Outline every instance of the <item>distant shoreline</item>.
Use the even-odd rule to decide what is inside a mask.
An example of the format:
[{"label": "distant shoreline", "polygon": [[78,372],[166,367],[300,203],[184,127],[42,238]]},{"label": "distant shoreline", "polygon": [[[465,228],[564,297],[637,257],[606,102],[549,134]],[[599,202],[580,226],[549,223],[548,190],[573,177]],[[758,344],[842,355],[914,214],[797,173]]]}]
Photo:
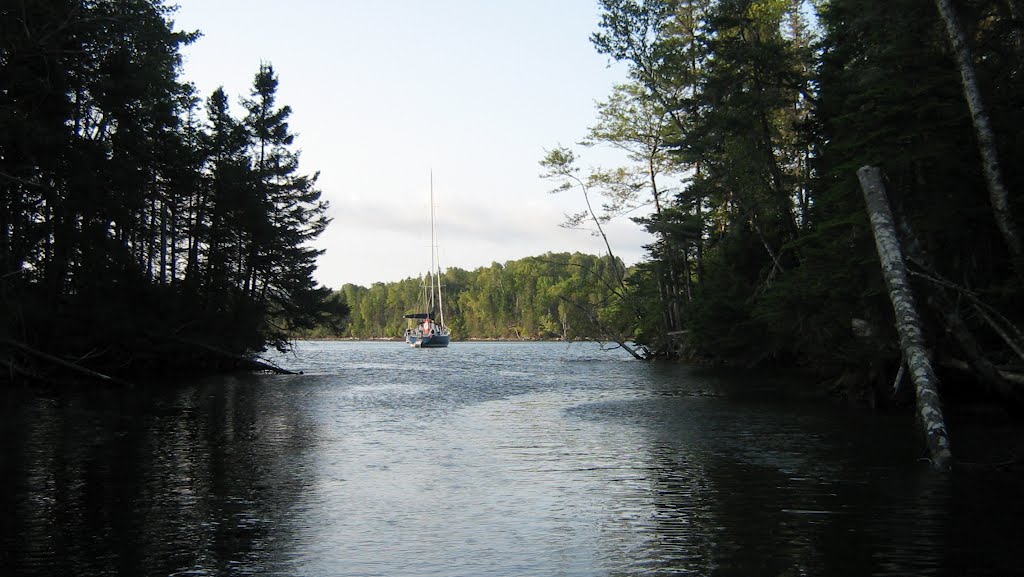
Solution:
[{"label": "distant shoreline", "polygon": [[[312,341],[341,341],[364,342],[403,342],[404,338],[398,337],[359,338],[351,337],[316,337],[314,338],[291,338],[291,342]],[[510,343],[521,342],[525,343],[534,342],[596,342],[596,341],[584,339],[576,340],[552,339],[522,339],[488,338],[467,338],[465,339],[452,339],[452,342],[512,342]]]}]

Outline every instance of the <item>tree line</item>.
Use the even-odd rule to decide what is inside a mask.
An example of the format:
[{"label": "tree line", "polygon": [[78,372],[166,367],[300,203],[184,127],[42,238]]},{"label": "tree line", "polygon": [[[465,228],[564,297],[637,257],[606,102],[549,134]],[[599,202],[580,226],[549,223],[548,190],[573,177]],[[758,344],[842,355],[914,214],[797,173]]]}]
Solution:
[{"label": "tree line", "polygon": [[0,361],[8,367],[0,373],[45,378],[55,365],[46,359],[64,360],[63,369],[111,374],[220,365],[232,357],[284,345],[290,332],[330,313],[324,302],[329,292],[311,278],[319,251],[309,246],[329,222],[315,174],[302,173],[288,120],[292,109],[277,102],[278,75],[270,63],[261,63],[237,110],[222,88],[201,100],[192,84],[182,79],[182,49],[199,35],[173,29],[173,9],[162,0],[44,0],[7,2],[0,10],[0,225]]},{"label": "tree line", "polygon": [[[878,166],[884,176],[922,311],[931,354],[946,367],[968,367],[982,387],[1020,402],[1020,381],[1011,374],[1024,364],[1022,265],[1018,227],[1024,178],[1022,127],[1024,123],[1024,22],[1017,0],[826,0],[600,0],[601,22],[591,39],[598,52],[627,65],[631,78],[598,104],[596,121],[578,147],[555,147],[542,159],[543,175],[556,183],[556,193],[580,195],[582,210],[564,223],[603,234],[602,224],[646,204],[651,215],[636,220],[654,235],[645,259],[621,284],[621,309],[634,309],[631,334],[658,356],[747,365],[812,366],[867,394],[889,397],[903,361],[857,174],[860,166]],[[583,166],[588,145],[612,145],[628,152],[630,164],[609,169]]]},{"label": "tree line", "polygon": [[[967,366],[984,385],[1004,396],[1020,395],[1013,372],[1024,363],[1020,208],[1024,61],[1023,27],[1019,0],[598,0],[602,20],[591,41],[600,53],[629,67],[630,79],[598,103],[595,122],[579,147],[551,149],[540,164],[559,194],[580,194],[582,210],[564,223],[604,236],[603,224],[646,204],[651,214],[637,221],[654,235],[645,261],[626,271],[607,243],[604,256],[554,255],[445,275],[447,309],[457,337],[598,338],[638,343],[641,355],[749,365],[811,365],[848,383],[868,383],[866,394],[888,394],[903,362],[856,171],[866,165],[882,170],[920,301],[931,354],[947,366]],[[309,244],[329,222],[314,173],[302,173],[288,122],[290,108],[276,103],[277,72],[263,63],[236,111],[222,89],[202,99],[181,76],[181,50],[198,34],[173,30],[173,9],[160,0],[43,0],[9,2],[0,7],[0,356],[4,375],[48,371],[47,355],[82,369],[122,372],[216,361],[212,348],[235,355],[279,344],[308,327],[333,323],[351,306],[346,335],[392,336],[421,280],[328,292],[311,279],[317,251]],[[626,151],[631,164],[609,168],[583,167],[588,145],[613,145]]]},{"label": "tree line", "polygon": [[[469,271],[455,267],[447,269],[441,277],[445,320],[455,339],[577,339],[600,338],[603,334],[597,323],[614,323],[614,308],[608,305],[605,287],[614,274],[613,269],[623,269],[622,261],[580,253],[548,253],[544,255],[499,263]],[[389,283],[375,283],[369,287],[347,284],[335,295],[351,309],[343,332],[333,333],[323,328],[305,332],[303,336],[342,336],[363,339],[400,338],[408,322],[402,315],[423,311],[425,286],[434,281],[429,275],[425,277],[411,278]],[[594,311],[599,311],[600,319],[593,316]]]}]

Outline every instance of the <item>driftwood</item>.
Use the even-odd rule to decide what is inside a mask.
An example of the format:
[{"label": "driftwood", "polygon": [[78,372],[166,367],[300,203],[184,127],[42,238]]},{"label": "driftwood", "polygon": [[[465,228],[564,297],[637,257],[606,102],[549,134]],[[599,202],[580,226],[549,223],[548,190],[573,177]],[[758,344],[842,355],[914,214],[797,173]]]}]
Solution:
[{"label": "driftwood", "polygon": [[[29,355],[72,371],[86,376],[92,379],[111,384],[129,387],[134,387],[133,383],[111,376],[104,374],[63,359],[54,355],[39,350],[14,340],[3,338],[0,343],[17,349]],[[12,361],[6,363],[11,369],[27,375],[31,375],[31,373],[19,367]]]},{"label": "driftwood", "polygon": [[[975,373],[975,369],[973,369],[971,364],[961,359],[951,358],[939,359],[938,365],[966,373]],[[1011,383],[1020,387],[1024,387],[1024,374],[1001,368],[995,367],[1002,379],[1009,383]]]},{"label": "driftwood", "polygon": [[[986,304],[972,292],[949,281],[939,278],[933,271],[928,274],[915,271],[908,271],[911,275],[919,277],[937,285],[956,292],[960,296],[966,298],[980,318],[986,322],[989,326],[1017,356],[1020,360],[1024,361],[1024,350],[1020,343],[1024,341],[1024,336],[1011,322],[992,307]],[[923,264],[919,264],[924,268],[929,268]]]},{"label": "driftwood", "polygon": [[[931,281],[931,290],[926,290],[925,302],[945,327],[947,332],[955,341],[975,374],[987,388],[994,391],[1018,407],[1024,407],[1024,390],[1003,376],[1002,372],[985,356],[983,348],[978,342],[971,329],[961,317],[955,296],[969,291],[948,282],[937,282],[939,276],[925,251],[922,248],[908,222],[904,221],[899,224],[904,237],[904,251],[910,263],[928,271],[927,275],[909,269],[907,274]],[[980,301],[972,303],[977,307]]]},{"label": "driftwood", "polygon": [[915,388],[916,406],[932,465],[937,469],[949,470],[952,460],[949,438],[945,423],[941,401],[937,388],[938,381],[927,353],[920,320],[910,286],[893,216],[887,198],[880,169],[870,166],[864,166],[857,171],[873,230],[883,274],[895,313],[896,327],[900,337],[900,344]]},{"label": "driftwood", "polygon": [[240,368],[246,368],[252,370],[273,372],[273,373],[290,375],[301,374],[275,365],[267,361],[248,357],[227,351],[205,343],[181,337],[166,334],[165,338],[187,345],[202,349],[221,358],[232,362]]}]

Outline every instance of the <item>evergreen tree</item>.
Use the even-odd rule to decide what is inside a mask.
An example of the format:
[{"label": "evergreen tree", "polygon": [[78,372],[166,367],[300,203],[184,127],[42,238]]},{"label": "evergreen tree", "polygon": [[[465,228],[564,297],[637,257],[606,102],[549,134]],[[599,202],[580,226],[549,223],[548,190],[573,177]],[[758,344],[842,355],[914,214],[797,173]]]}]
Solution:
[{"label": "evergreen tree", "polygon": [[[251,110],[252,131],[231,115],[226,94],[219,89],[206,101],[207,125],[199,121],[194,87],[180,80],[180,47],[196,39],[197,33],[175,32],[169,19],[174,9],[160,0],[46,0],[0,6],[0,166],[0,362],[9,369],[0,373],[45,380],[56,368],[93,376],[97,369],[124,374],[152,370],[201,370],[239,366],[235,355],[259,351],[268,342],[282,346],[287,331],[345,312],[343,300],[325,304],[326,289],[317,289],[311,277],[318,252],[309,245],[328,223],[314,176],[297,175],[298,153],[288,152],[287,110],[273,110],[276,77],[268,65],[261,68],[253,98],[270,113],[262,116]],[[81,363],[52,363],[63,356]]]},{"label": "evergreen tree", "polygon": [[329,206],[316,187],[317,175],[299,175],[299,153],[289,149],[295,139],[286,122],[292,111],[287,105],[276,109],[277,77],[271,64],[262,64],[254,79],[251,98],[244,101],[247,114],[244,124],[248,132],[254,171],[254,188],[246,203],[249,208],[243,227],[249,237],[248,255],[240,259],[246,262],[241,288],[269,314],[268,319],[277,320],[267,332],[279,349],[286,342],[289,331],[310,327],[316,322],[309,312],[316,310],[311,305],[323,300],[331,291],[318,287],[313,278],[317,259],[324,251],[310,247],[309,243],[321,234],[330,221],[326,214]]},{"label": "evergreen tree", "polygon": [[[239,303],[245,268],[243,260],[251,243],[251,227],[247,226],[256,211],[251,206],[252,191],[255,187],[253,171],[247,152],[248,140],[244,126],[231,115],[228,95],[219,87],[206,101],[208,124],[203,143],[207,165],[201,185],[205,190],[200,194],[195,213],[194,234],[196,238],[189,257],[187,277],[197,274],[200,267],[204,270],[202,285],[204,292],[215,298],[210,302],[213,310],[224,311],[231,305],[230,298]],[[199,253],[202,248],[206,249],[201,262]]]}]

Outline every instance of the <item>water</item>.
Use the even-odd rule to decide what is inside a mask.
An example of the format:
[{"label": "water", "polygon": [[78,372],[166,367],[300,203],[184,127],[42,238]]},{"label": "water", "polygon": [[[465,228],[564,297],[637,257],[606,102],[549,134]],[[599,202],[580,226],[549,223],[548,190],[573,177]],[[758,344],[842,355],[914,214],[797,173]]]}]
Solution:
[{"label": "water", "polygon": [[978,471],[936,476],[922,463],[909,418],[867,414],[793,396],[793,383],[766,375],[727,373],[637,362],[621,351],[603,351],[591,344],[519,343],[455,343],[448,349],[420,350],[397,343],[307,343],[279,362],[306,372],[298,376],[263,375],[222,377],[172,387],[143,385],[132,391],[38,393],[7,392],[0,427],[0,575],[578,576],[693,575],[1008,575],[1016,572],[1014,525],[1023,516],[1019,474]]}]

